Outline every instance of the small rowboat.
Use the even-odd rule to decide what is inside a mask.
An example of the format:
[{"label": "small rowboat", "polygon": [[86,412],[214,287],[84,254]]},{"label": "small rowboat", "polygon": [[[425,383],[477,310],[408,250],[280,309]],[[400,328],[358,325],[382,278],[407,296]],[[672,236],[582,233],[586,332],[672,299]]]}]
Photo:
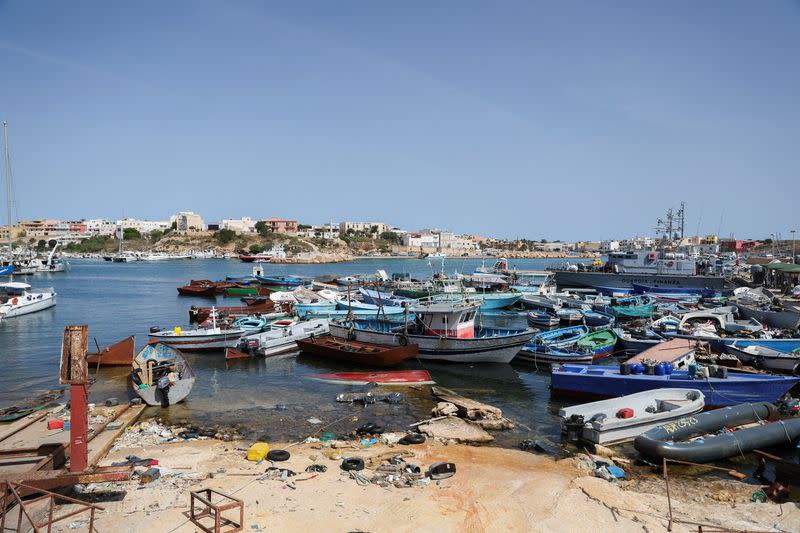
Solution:
[{"label": "small rowboat", "polygon": [[97,364],[109,366],[113,365],[126,366],[131,365],[133,359],[135,348],[135,337],[131,336],[116,343],[103,348],[94,353],[87,354],[87,362],[91,365],[97,365]]},{"label": "small rowboat", "polygon": [[550,327],[557,326],[560,322],[559,318],[548,313],[548,312],[541,310],[531,310],[527,316],[527,321],[530,326],[535,327]]},{"label": "small rowboat", "polygon": [[592,351],[577,350],[567,347],[561,348],[540,344],[533,344],[529,343],[523,347],[521,351],[515,356],[515,361],[524,361],[536,364],[572,363],[575,364],[591,364],[595,357]]},{"label": "small rowboat", "polygon": [[191,296],[214,297],[216,294],[216,286],[213,284],[199,284],[189,283],[191,284],[176,288],[179,294],[185,296]]},{"label": "small rowboat", "polygon": [[[274,302],[267,300],[253,305],[224,307],[215,307],[216,311],[219,317],[237,317],[268,313],[274,310]],[[189,311],[189,315],[190,323],[201,323],[209,318],[212,307],[198,307],[192,306]]]},{"label": "small rowboat", "polygon": [[609,329],[601,329],[590,333],[582,337],[577,341],[576,346],[579,350],[590,351],[594,354],[594,359],[600,359],[612,353],[617,342],[617,338],[613,330]]},{"label": "small rowboat", "polygon": [[357,341],[350,341],[327,335],[329,336],[318,337],[297,341],[297,345],[303,352],[325,358],[339,360],[371,366],[387,367],[396,365],[416,356],[418,352],[418,346],[414,344],[395,346],[387,346]]},{"label": "small rowboat", "polygon": [[435,383],[427,370],[404,370],[402,371],[366,372],[346,372],[317,374],[310,377],[316,380],[332,383],[341,383],[351,385],[363,385],[374,383],[381,385],[426,385]]},{"label": "small rowboat", "polygon": [[268,296],[272,292],[269,288],[252,285],[246,286],[236,286],[225,288],[225,295],[232,296]]},{"label": "small rowboat", "polygon": [[132,361],[131,384],[134,391],[147,405],[167,407],[183,401],[190,393],[195,382],[195,374],[188,362],[179,351],[165,344],[158,343],[146,345],[136,356]]}]

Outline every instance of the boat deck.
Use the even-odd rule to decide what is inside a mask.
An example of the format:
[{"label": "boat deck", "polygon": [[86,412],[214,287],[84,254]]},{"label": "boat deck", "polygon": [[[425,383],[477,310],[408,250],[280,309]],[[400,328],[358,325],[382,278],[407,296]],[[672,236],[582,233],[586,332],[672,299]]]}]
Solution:
[{"label": "boat deck", "polygon": [[693,340],[680,338],[682,339],[673,339],[659,343],[647,349],[627,360],[626,363],[631,364],[647,361],[674,363],[693,354],[697,347],[698,342]]}]

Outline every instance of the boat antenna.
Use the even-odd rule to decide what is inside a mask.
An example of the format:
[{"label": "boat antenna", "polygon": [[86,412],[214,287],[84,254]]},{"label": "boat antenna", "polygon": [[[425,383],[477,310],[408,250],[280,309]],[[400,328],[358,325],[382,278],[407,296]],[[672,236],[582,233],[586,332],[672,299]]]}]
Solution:
[{"label": "boat antenna", "polygon": [[3,121],[4,166],[6,182],[7,208],[7,232],[9,252],[9,264],[12,264],[13,258],[13,205],[13,176],[12,174],[7,129],[7,122]]}]

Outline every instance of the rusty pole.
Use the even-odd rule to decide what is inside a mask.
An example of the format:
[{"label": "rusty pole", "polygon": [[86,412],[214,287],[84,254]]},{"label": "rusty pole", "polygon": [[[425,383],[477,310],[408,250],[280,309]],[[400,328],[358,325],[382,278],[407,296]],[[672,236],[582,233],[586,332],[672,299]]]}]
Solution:
[{"label": "rusty pole", "polygon": [[64,331],[61,356],[60,379],[61,384],[70,384],[70,472],[80,472],[86,470],[88,466],[88,364],[86,358],[88,347],[88,325],[67,325]]}]

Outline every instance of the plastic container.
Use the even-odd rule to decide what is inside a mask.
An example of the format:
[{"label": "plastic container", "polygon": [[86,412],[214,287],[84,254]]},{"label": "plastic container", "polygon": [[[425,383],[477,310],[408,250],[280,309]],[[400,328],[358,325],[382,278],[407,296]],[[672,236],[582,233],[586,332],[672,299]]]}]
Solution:
[{"label": "plastic container", "polygon": [[663,364],[659,363],[660,364],[655,365],[654,371],[655,375],[659,376],[663,376],[665,373]]},{"label": "plastic container", "polygon": [[722,379],[727,379],[728,377],[728,368],[723,366],[719,366],[716,376],[716,377]]},{"label": "plastic container", "polygon": [[663,363],[664,367],[664,373],[667,375],[671,375],[673,370],[673,368],[671,364],[669,363]]},{"label": "plastic container", "polygon": [[625,363],[621,363],[620,366],[620,374],[623,375],[629,375],[631,372],[631,365],[629,365]]},{"label": "plastic container", "polygon": [[632,373],[638,375],[643,374],[645,369],[644,365],[638,363],[632,365]]},{"label": "plastic container", "polygon": [[55,419],[53,420],[48,420],[47,422],[47,426],[48,430],[62,429],[64,426],[64,421],[61,419]]},{"label": "plastic container", "polygon": [[655,375],[655,370],[654,365],[650,364],[644,364],[646,376],[647,375]]},{"label": "plastic container", "polygon": [[696,363],[690,363],[688,366],[688,373],[689,377],[693,378],[697,373],[697,371],[698,367]]},{"label": "plastic container", "polygon": [[268,444],[263,442],[255,442],[250,448],[247,453],[247,460],[252,461],[259,461],[265,458],[268,453],[270,449]]}]

